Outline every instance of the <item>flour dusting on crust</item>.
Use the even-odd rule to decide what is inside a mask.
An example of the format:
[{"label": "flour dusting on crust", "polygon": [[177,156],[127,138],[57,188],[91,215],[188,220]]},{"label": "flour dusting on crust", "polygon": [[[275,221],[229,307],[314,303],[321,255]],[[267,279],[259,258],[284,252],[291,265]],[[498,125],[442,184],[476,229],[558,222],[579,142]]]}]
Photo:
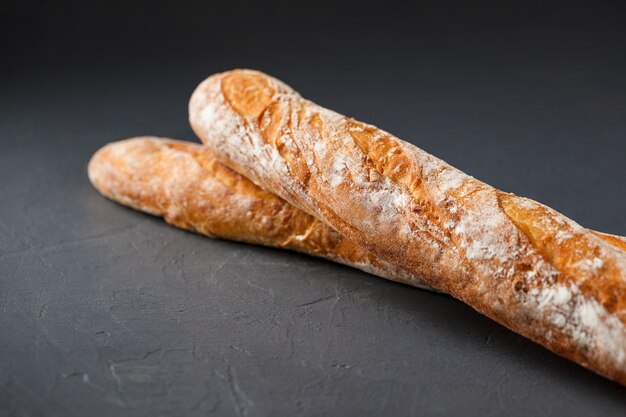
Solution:
[{"label": "flour dusting on crust", "polygon": [[[191,98],[190,121],[201,139],[233,168],[352,239],[359,242],[385,260],[425,279],[430,284],[457,297],[498,321],[553,350],[603,374],[626,383],[624,352],[626,348],[625,307],[610,303],[611,290],[622,295],[626,289],[626,252],[600,239],[557,212],[530,200],[504,193],[465,174],[426,152],[373,126],[358,122],[305,100],[284,84],[255,71],[242,70],[216,75],[201,84]],[[243,84],[258,82],[275,90],[258,118],[258,102],[248,105],[247,90],[224,90],[223,79],[232,77]],[[603,279],[609,288],[589,288],[594,279]],[[272,119],[279,111],[289,113],[289,127],[283,117]],[[262,128],[271,127],[279,136],[269,136]],[[282,145],[289,149],[288,158],[281,154]]]}]

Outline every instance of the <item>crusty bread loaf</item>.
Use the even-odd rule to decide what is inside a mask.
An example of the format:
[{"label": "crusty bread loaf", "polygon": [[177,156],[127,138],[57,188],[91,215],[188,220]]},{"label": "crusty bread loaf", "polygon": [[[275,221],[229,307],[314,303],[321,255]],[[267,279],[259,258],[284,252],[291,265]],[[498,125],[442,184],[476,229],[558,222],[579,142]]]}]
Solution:
[{"label": "crusty bread loaf", "polygon": [[282,199],[257,187],[253,183],[217,161],[209,152],[203,152],[200,144],[150,137],[139,137],[109,144],[98,151],[91,159],[88,169],[89,180],[102,194],[120,203],[151,214],[164,217],[168,223],[209,236],[293,250],[329,259],[396,281],[428,289],[421,280],[392,265],[377,258],[320,221],[290,205]]},{"label": "crusty bread loaf", "polygon": [[353,241],[358,242],[378,257],[421,277],[433,287],[450,294],[509,328],[578,363],[626,385],[626,255],[623,239],[589,231],[557,212],[537,202],[500,191],[463,173],[422,150],[375,127],[335,113],[306,100],[282,82],[256,71],[236,70],[212,76],[199,85],[190,101],[190,122],[195,132],[219,159],[260,186],[319,219]]}]

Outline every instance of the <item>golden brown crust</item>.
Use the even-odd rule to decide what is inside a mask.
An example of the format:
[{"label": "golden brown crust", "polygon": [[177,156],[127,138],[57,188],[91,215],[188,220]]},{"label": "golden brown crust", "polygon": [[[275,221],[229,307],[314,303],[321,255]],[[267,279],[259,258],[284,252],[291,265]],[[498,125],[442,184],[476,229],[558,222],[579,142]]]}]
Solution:
[{"label": "golden brown crust", "polygon": [[320,221],[290,205],[282,199],[261,189],[245,178],[219,162],[198,144],[151,137],[141,137],[108,144],[97,152],[89,162],[88,173],[92,184],[104,195],[118,202],[154,215],[164,217],[168,223],[209,236],[293,250],[343,263],[389,279],[425,288],[421,281],[398,268],[380,260]]},{"label": "golden brown crust", "polygon": [[592,231],[593,234],[602,239],[606,242],[622,250],[626,251],[626,237],[618,236],[595,231]]},{"label": "golden brown crust", "polygon": [[381,258],[423,277],[429,284],[462,300],[498,322],[564,356],[616,381],[626,384],[626,256],[621,240],[586,230],[564,216],[536,202],[499,191],[459,171],[422,150],[375,127],[345,117],[307,101],[281,82],[256,71],[237,70],[211,76],[196,89],[190,103],[190,121],[195,132],[218,158],[265,189],[269,190],[321,220]]}]

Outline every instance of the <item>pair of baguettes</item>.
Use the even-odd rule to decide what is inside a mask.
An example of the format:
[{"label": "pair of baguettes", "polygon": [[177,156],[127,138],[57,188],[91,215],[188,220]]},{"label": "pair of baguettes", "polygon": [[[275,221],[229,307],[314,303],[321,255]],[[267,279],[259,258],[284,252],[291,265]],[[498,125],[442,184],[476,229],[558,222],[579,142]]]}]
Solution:
[{"label": "pair of baguettes", "polygon": [[394,280],[446,292],[507,327],[580,364],[626,385],[626,239],[585,229],[564,216],[536,202],[501,192],[455,169],[418,148],[383,131],[315,105],[276,79],[255,71],[237,70],[211,76],[195,90],[190,103],[190,123],[205,147],[179,142],[145,138],[109,145],[95,155],[88,168],[92,182],[104,194],[120,202],[163,217],[171,223],[212,236],[293,249],[333,259]]}]

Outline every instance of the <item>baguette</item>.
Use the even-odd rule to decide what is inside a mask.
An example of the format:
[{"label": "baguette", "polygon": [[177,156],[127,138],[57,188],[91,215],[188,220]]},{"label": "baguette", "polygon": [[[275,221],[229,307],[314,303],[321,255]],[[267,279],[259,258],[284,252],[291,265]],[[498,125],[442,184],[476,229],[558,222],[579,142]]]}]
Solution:
[{"label": "baguette", "polygon": [[499,323],[555,352],[615,381],[626,384],[626,258],[623,239],[589,231],[561,214],[537,202],[498,190],[465,174],[422,150],[380,129],[333,112],[304,99],[287,85],[262,73],[249,70],[234,70],[209,77],[197,87],[190,100],[189,115],[192,128],[218,159],[257,184],[332,227],[347,238],[359,243],[376,256],[422,278],[430,286],[458,298]]},{"label": "baguette", "polygon": [[202,151],[201,145],[192,143],[151,137],[141,137],[108,144],[93,155],[88,167],[88,175],[91,182],[104,196],[125,205],[165,219],[170,224],[208,236],[292,250],[324,258],[354,267],[381,277],[423,288],[428,288],[420,279],[391,264],[380,260],[320,221],[288,204],[282,199],[257,187],[247,179],[217,161],[210,153]]}]

